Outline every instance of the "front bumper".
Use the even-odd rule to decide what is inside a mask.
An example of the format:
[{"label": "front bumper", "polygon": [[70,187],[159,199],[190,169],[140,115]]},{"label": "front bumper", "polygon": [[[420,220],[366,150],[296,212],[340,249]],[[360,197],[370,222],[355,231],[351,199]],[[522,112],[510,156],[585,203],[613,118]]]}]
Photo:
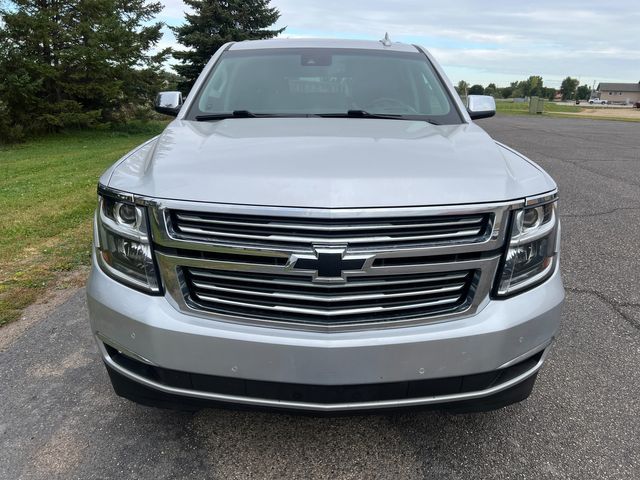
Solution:
[{"label": "front bumper", "polygon": [[489,302],[473,316],[446,322],[412,327],[330,333],[277,329],[197,318],[178,312],[165,298],[143,294],[120,284],[94,267],[87,288],[91,326],[106,363],[111,370],[145,387],[172,395],[259,406],[322,411],[362,410],[446,403],[484,398],[506,390],[533,376],[544,363],[544,355],[526,369],[502,382],[477,390],[454,393],[369,401],[344,401],[323,403],[227,394],[174,386],[147,377],[114,361],[104,344],[111,346],[138,362],[174,371],[248,381],[308,385],[320,387],[383,384],[463,377],[503,369],[522,361],[545,349],[553,338],[559,325],[564,293],[558,267],[552,277],[539,287],[508,299]]}]

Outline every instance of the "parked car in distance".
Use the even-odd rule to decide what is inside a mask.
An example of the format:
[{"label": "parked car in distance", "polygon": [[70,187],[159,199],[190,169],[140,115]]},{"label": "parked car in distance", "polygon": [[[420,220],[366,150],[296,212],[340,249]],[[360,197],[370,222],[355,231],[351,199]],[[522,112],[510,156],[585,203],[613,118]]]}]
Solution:
[{"label": "parked car in distance", "polygon": [[589,104],[599,104],[604,105],[608,104],[608,101],[603,99],[595,98],[593,98],[589,100]]},{"label": "parked car in distance", "polygon": [[633,105],[633,108],[639,108],[640,110],[640,100],[639,102],[635,102]]},{"label": "parked car in distance", "polygon": [[131,151],[104,173],[99,180],[92,268],[87,289],[90,325],[115,390],[121,396],[147,405],[195,407],[236,404],[255,407],[322,412],[444,406],[458,410],[490,410],[527,398],[559,328],[564,292],[559,269],[560,230],[556,183],[540,166],[492,138],[474,121],[495,115],[494,97],[469,95],[465,105],[436,61],[422,47],[388,41],[274,39],[226,44],[212,57],[184,102],[178,92],[159,93],[156,109],[176,117],[161,134]]}]

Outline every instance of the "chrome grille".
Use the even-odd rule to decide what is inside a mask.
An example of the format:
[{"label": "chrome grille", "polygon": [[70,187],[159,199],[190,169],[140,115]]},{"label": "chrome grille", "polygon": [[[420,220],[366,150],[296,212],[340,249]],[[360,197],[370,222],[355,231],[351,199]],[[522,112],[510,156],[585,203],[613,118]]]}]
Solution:
[{"label": "chrome grille", "polygon": [[374,245],[397,245],[422,243],[460,241],[467,242],[481,237],[488,231],[490,214],[447,216],[431,216],[402,218],[364,219],[351,218],[335,219],[301,218],[238,215],[217,213],[189,212],[177,210],[170,213],[170,224],[175,234],[184,238],[205,241],[221,241],[284,244],[301,244],[335,242],[362,247]]},{"label": "chrome grille", "polygon": [[[292,328],[333,331],[406,325],[445,320],[473,314],[487,300],[504,246],[511,203],[445,207],[350,209],[311,209],[196,204],[166,200],[152,208],[151,225],[157,259],[168,297],[177,308],[189,314],[217,320]],[[339,268],[334,270],[337,251]]]},{"label": "chrome grille", "polygon": [[469,299],[470,286],[476,271],[461,271],[438,274],[402,275],[353,277],[340,286],[312,284],[310,277],[287,275],[248,274],[244,273],[194,268],[185,268],[184,273],[190,301],[204,309],[229,315],[238,315],[279,321],[285,314],[290,320],[324,324],[328,322],[335,324],[374,320],[381,321],[393,320],[399,317],[407,318],[454,311],[466,305]]}]

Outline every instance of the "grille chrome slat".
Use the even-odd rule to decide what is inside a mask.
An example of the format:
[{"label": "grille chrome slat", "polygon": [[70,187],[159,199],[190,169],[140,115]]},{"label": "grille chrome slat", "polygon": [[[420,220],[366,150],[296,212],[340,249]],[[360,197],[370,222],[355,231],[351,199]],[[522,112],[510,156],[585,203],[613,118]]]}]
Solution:
[{"label": "grille chrome slat", "polygon": [[[269,280],[262,278],[259,279],[248,276],[240,277],[229,275],[218,275],[209,271],[200,271],[192,269],[189,271],[193,277],[216,278],[225,279],[233,281],[237,281],[257,283],[274,283],[280,286],[303,286],[316,289],[320,288],[325,289],[347,289],[356,287],[366,287],[393,286],[407,284],[415,284],[417,279],[394,279],[392,276],[387,279],[378,281],[370,281],[358,279],[357,282],[336,285],[324,284],[322,285],[310,283],[308,279],[293,280],[289,279],[287,280],[277,279]],[[444,280],[458,280],[467,276],[467,272],[461,273],[452,273],[445,276],[431,277],[426,277],[419,280],[420,283],[441,281]]]},{"label": "grille chrome slat", "polygon": [[[455,303],[459,301],[459,297],[455,297],[425,302],[394,306],[387,306],[364,307],[356,309],[329,310],[286,306],[282,305],[267,305],[254,303],[250,306],[254,308],[280,312],[285,312],[319,316],[324,317],[334,317],[342,315],[368,314],[401,310],[425,308]],[[246,303],[209,296],[203,295],[198,295],[199,299],[215,303],[219,303],[246,307]]]},{"label": "grille chrome slat", "polygon": [[291,236],[283,235],[269,235],[267,236],[231,233],[186,226],[179,226],[180,231],[197,235],[250,240],[268,240],[276,242],[288,242],[295,243],[302,242],[321,243],[332,241],[343,243],[367,243],[386,242],[393,241],[398,242],[421,241],[463,237],[478,235],[482,230],[479,228],[464,230],[460,230],[448,233],[414,236],[397,237],[383,236],[361,237],[342,237],[336,238]]},{"label": "grille chrome slat", "polygon": [[192,281],[193,286],[199,289],[232,293],[240,295],[268,297],[278,299],[288,299],[305,300],[331,303],[340,302],[370,300],[379,300],[404,297],[420,296],[453,292],[461,290],[466,284],[462,283],[450,286],[431,289],[396,293],[364,294],[357,294],[338,296],[325,296],[315,295],[295,294],[276,292],[265,292],[223,287]]},{"label": "grille chrome slat", "polygon": [[457,226],[479,224],[484,220],[481,216],[455,220],[446,222],[412,223],[400,225],[389,223],[350,225],[306,225],[302,223],[280,223],[276,222],[260,223],[223,220],[192,215],[188,215],[177,213],[175,217],[179,220],[198,223],[221,225],[228,225],[246,227],[265,227],[281,229],[289,229],[319,231],[331,231],[329,232],[342,231],[377,230],[386,229],[392,230],[397,229]]}]

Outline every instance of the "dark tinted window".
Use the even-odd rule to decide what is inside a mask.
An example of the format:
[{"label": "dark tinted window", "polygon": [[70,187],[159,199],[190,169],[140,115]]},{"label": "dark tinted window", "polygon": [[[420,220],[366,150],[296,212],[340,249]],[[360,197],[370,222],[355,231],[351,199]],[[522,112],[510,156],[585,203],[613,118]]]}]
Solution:
[{"label": "dark tinted window", "polygon": [[375,114],[401,115],[410,118],[427,118],[442,123],[460,123],[461,119],[441,81],[426,57],[418,52],[305,48],[301,49],[273,49],[225,52],[209,76],[195,101],[188,118],[202,115],[247,110],[257,114],[295,115],[344,113],[350,110],[362,110]]}]

